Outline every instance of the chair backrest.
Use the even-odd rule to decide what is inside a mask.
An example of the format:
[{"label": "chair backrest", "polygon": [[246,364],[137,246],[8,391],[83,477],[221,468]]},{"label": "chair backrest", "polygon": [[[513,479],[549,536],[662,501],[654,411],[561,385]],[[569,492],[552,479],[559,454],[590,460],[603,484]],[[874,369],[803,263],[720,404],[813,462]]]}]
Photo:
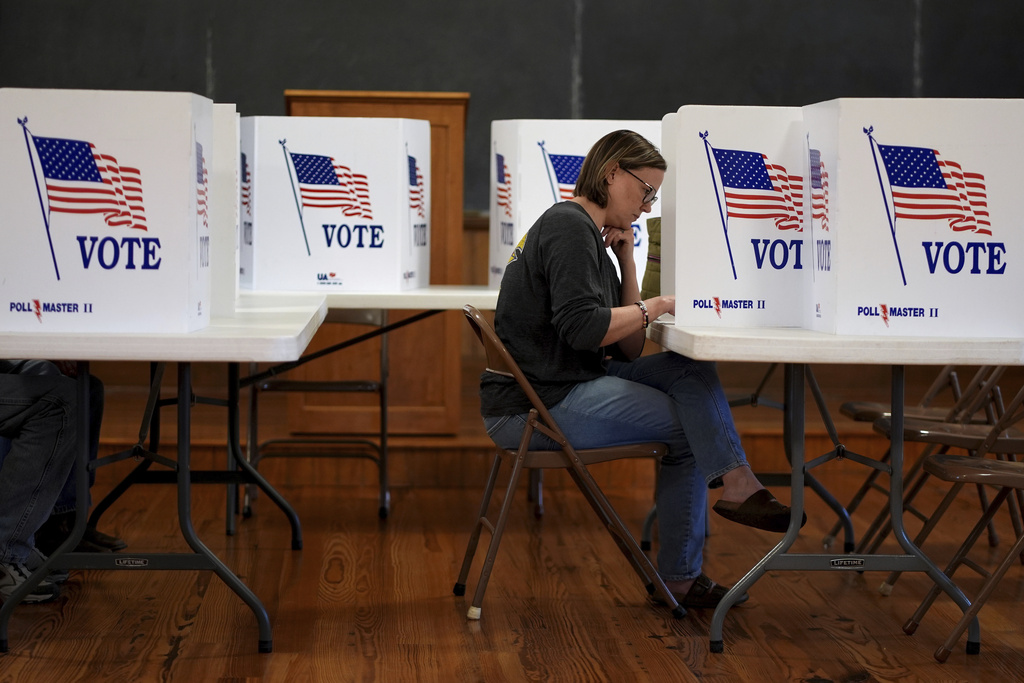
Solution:
[{"label": "chair backrest", "polygon": [[533,407],[537,412],[544,426],[554,434],[547,434],[565,446],[568,442],[531,384],[490,324],[474,306],[466,305],[463,310],[468,322],[485,349],[487,360],[486,371],[514,379],[525,394]]}]

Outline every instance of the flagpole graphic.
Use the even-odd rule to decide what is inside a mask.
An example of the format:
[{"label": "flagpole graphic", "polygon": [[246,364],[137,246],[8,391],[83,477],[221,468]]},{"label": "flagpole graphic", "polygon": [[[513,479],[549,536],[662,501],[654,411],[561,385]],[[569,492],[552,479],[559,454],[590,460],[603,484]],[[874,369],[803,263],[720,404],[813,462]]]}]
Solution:
[{"label": "flagpole graphic", "polygon": [[895,230],[895,218],[889,210],[889,202],[886,196],[885,189],[885,185],[881,173],[876,152],[877,143],[872,136],[873,126],[862,129],[868,138],[871,151],[879,182],[880,188],[885,206],[887,218],[890,226],[890,230],[901,275],[904,286],[907,284],[905,273],[902,261]]},{"label": "flagpole graphic", "polygon": [[278,141],[282,147],[286,162],[286,166],[293,191],[293,195],[299,216],[302,233],[307,251],[307,255],[311,255],[311,251],[308,242],[308,240],[304,225],[302,207],[295,184],[290,161],[290,154],[286,146],[286,138]]},{"label": "flagpole graphic", "polygon": [[722,210],[721,198],[715,177],[714,168],[711,158],[711,146],[707,139],[708,135],[707,131],[698,134],[704,142],[716,199],[718,206],[726,244],[734,279],[738,279],[735,266],[728,233],[728,221],[726,213]]},{"label": "flagpole graphic", "polygon": [[56,275],[58,281],[61,279],[57,263],[50,230],[50,224],[44,203],[36,169],[35,163],[32,156],[32,149],[29,137],[30,134],[27,128],[27,115],[24,119],[19,118],[18,122],[23,128],[31,168],[37,191],[37,195],[42,215]]}]

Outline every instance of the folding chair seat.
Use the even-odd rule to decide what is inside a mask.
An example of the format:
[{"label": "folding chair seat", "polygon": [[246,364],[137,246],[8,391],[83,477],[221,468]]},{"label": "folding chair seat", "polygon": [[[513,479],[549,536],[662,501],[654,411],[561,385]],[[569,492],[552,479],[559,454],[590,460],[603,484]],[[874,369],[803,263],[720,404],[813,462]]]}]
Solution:
[{"label": "folding chair seat", "polygon": [[[260,461],[272,457],[314,457],[361,458],[371,460],[378,468],[379,505],[378,514],[381,519],[387,519],[390,509],[390,495],[388,479],[388,334],[379,334],[380,345],[378,377],[373,379],[337,381],[325,380],[289,380],[276,377],[265,380],[253,386],[250,396],[250,411],[248,441],[248,457],[251,464],[257,468]],[[298,437],[271,439],[261,443],[258,439],[258,393],[270,391],[348,393],[377,393],[380,413],[379,430],[375,440],[350,436]],[[369,326],[378,329],[387,325],[387,311],[379,309],[330,309],[324,322]],[[250,514],[250,507],[255,490],[249,487],[244,514]]]},{"label": "folding chair seat", "polygon": [[[913,498],[923,487],[928,478],[933,474],[925,465],[936,457],[949,455],[950,448],[966,451],[968,456],[979,459],[992,454],[999,460],[1016,460],[1016,455],[1024,452],[1024,433],[1012,426],[1024,415],[1020,411],[1024,393],[1023,387],[1005,408],[999,395],[991,406],[992,425],[966,424],[966,416],[959,422],[938,422],[910,419],[904,421],[903,441],[928,444],[919,462],[920,469],[908,483],[905,493],[905,500]],[[914,539],[916,545],[921,547],[955,499],[963,485],[958,482],[944,497],[930,515],[922,516],[923,526]],[[1024,505],[1024,498],[1019,492],[1009,503],[1011,521],[1017,537],[1024,534],[1024,523],[1021,518],[1021,510]],[[891,419],[882,417],[873,424],[876,430],[892,438]],[[901,572],[893,571],[879,589],[884,594],[890,593]],[[980,482],[976,485],[982,511],[990,508],[987,492]],[[982,395],[988,393],[994,381],[998,380],[1002,373],[993,373],[983,385]],[[1000,543],[992,525],[989,521],[989,546],[994,547]]]},{"label": "folding chair seat", "polygon": [[[999,487],[999,491],[944,570],[945,574],[951,578],[960,566],[965,565],[979,573],[985,580],[967,610],[933,655],[941,662],[946,660],[953,646],[977,615],[1015,558],[1024,554],[1024,534],[1018,532],[1016,541],[994,570],[990,572],[968,557],[971,549],[1002,503],[1014,492],[1020,493],[1024,486],[1024,463],[948,454],[936,454],[926,456],[923,467],[930,475],[959,486],[966,484],[986,485]],[[913,634],[941,591],[936,584],[904,626],[905,633]],[[967,641],[966,650],[968,654],[980,653],[980,642]]]},{"label": "folding chair seat", "polygon": [[[678,619],[685,614],[634,539],[590,473],[589,465],[627,458],[659,458],[668,451],[664,443],[642,443],[595,449],[574,449],[498,336],[476,308],[468,305],[463,309],[468,322],[485,348],[487,363],[486,371],[515,379],[533,406],[516,450],[499,449],[495,455],[487,480],[478,516],[471,533],[461,569],[453,591],[458,597],[465,594],[467,580],[474,558],[482,530],[486,528],[491,536],[472,602],[466,615],[470,619],[479,619],[484,595],[507,521],[517,485],[523,470],[564,469],[592,507],[643,582],[649,594],[659,596]],[[496,518],[487,516],[492,496],[503,462],[511,464],[511,472]],[[559,450],[529,450],[529,443],[535,431],[542,433],[561,446]]]}]

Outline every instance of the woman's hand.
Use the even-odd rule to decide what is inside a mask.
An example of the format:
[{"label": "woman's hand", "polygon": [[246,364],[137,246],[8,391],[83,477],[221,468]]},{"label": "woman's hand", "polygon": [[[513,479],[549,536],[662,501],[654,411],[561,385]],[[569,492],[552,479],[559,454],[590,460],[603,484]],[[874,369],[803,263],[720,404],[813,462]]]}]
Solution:
[{"label": "woman's hand", "polygon": [[634,247],[634,237],[632,227],[625,229],[608,226],[605,226],[601,231],[605,246],[610,247],[621,264],[625,259],[632,260],[632,256]]},{"label": "woman's hand", "polygon": [[649,317],[652,322],[663,314],[675,315],[675,304],[676,300],[675,296],[663,295],[647,300],[646,304],[649,310]]}]

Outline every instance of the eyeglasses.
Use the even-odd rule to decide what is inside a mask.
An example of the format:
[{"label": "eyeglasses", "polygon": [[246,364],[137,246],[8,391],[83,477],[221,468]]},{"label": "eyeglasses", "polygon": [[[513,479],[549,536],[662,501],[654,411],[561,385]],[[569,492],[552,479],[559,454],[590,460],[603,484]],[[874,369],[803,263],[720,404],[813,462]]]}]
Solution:
[{"label": "eyeglasses", "polygon": [[623,168],[620,166],[621,169],[635,178],[647,188],[643,199],[642,204],[649,204],[653,206],[658,201],[657,190],[652,186],[627,169]]}]

